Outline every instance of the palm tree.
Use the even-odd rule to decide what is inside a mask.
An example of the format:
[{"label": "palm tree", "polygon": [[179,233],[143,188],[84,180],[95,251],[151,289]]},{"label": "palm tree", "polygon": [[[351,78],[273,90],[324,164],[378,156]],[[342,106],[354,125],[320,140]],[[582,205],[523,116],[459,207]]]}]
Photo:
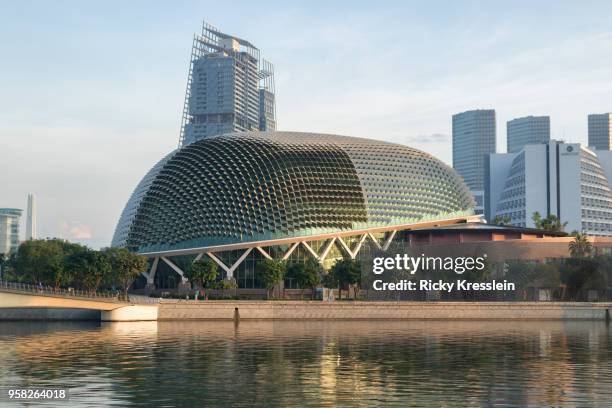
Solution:
[{"label": "palm tree", "polygon": [[553,214],[549,214],[547,217],[543,218],[540,213],[537,211],[533,213],[532,218],[534,222],[535,228],[550,231],[563,232],[567,224],[567,222],[562,223],[558,217]]},{"label": "palm tree", "polygon": [[573,241],[569,242],[569,249],[570,255],[574,258],[583,258],[592,255],[593,247],[586,234],[580,233],[576,233]]},{"label": "palm tree", "polygon": [[492,221],[491,223],[494,225],[506,226],[510,224],[511,222],[511,220],[509,216],[507,215],[496,215]]}]

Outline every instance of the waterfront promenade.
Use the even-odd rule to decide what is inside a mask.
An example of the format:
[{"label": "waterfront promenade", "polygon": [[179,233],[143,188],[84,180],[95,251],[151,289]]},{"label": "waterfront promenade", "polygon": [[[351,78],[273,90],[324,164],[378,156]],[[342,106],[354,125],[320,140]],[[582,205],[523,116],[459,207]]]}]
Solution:
[{"label": "waterfront promenade", "polygon": [[149,298],[141,296],[130,296],[129,302],[119,300],[115,297],[63,291],[45,291],[32,286],[2,282],[0,286],[0,320],[81,320],[124,321],[189,320],[403,320],[603,320],[609,320],[612,302],[453,302],[444,301],[426,302],[402,301],[294,301],[280,300],[276,301],[218,300],[203,301]]},{"label": "waterfront promenade", "polygon": [[393,320],[533,320],[606,320],[612,308],[612,302],[591,303],[583,302],[420,302],[402,301],[398,302],[384,301],[337,301],[333,302],[311,301],[209,301],[161,300],[159,307],[158,320],[229,320],[233,319],[246,320],[380,320],[388,319]]}]

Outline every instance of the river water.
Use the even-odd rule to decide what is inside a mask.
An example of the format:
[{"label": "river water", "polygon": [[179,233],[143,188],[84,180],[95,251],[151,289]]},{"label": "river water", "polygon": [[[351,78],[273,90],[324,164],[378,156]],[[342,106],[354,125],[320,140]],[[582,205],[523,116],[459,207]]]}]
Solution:
[{"label": "river water", "polygon": [[[612,407],[612,329],[601,322],[468,322],[462,321],[259,322],[222,322],[60,323],[42,322],[0,322],[0,389],[11,387],[69,387],[70,400],[48,404],[60,406],[149,406],[221,407],[232,406],[331,407],[336,406],[461,407],[499,406]],[[0,406],[20,406],[1,396]]]}]

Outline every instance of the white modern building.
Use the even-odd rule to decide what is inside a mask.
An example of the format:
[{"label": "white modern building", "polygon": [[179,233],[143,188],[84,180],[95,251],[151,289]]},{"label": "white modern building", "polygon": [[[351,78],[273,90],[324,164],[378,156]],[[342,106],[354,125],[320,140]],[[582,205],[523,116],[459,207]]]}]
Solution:
[{"label": "white modern building", "polygon": [[550,118],[547,116],[528,116],[526,117],[517,118],[507,122],[507,153],[514,153],[520,151],[525,145],[543,143],[550,141]]},{"label": "white modern building", "polygon": [[452,124],[453,168],[461,175],[468,186],[476,202],[475,213],[480,214],[484,213],[485,202],[484,179],[485,181],[486,162],[488,155],[496,152],[496,115],[493,109],[470,110],[452,116]]},{"label": "white modern building", "polygon": [[36,198],[34,194],[29,194],[28,197],[27,207],[26,226],[26,240],[33,240],[37,239],[37,209]]},{"label": "white modern building", "polygon": [[588,143],[589,147],[599,150],[612,150],[612,113],[605,113],[601,114],[588,114]]},{"label": "white modern building", "polygon": [[486,183],[487,200],[485,213],[488,220],[493,220],[496,216],[507,217],[512,225],[527,227],[534,227],[532,216],[537,211],[544,217],[551,214],[555,215],[563,222],[567,222],[566,231],[579,231],[596,236],[612,236],[612,195],[610,181],[612,177],[612,152],[591,150],[576,143],[566,143],[553,140],[547,143],[527,145],[517,153],[490,154],[488,160]]},{"label": "white modern building", "polygon": [[0,208],[0,253],[6,255],[16,252],[19,246],[19,236],[20,218],[22,214],[22,210],[13,208]]}]

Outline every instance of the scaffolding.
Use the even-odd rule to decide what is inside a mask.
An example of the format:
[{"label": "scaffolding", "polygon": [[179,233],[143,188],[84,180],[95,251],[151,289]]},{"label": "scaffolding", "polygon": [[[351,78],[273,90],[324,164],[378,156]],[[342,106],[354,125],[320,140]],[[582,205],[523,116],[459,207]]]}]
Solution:
[{"label": "scaffolding", "polygon": [[[202,27],[201,33],[194,35],[189,66],[188,76],[181,120],[179,139],[179,147],[183,146],[185,139],[185,126],[193,120],[192,116],[189,112],[189,107],[192,87],[194,64],[200,59],[210,54],[221,53],[239,58],[240,53],[245,53],[257,61],[258,70],[259,88],[265,90],[273,95],[275,94],[274,75],[274,69],[273,64],[268,61],[261,58],[259,49],[249,42],[240,38],[223,33],[213,26],[204,21]],[[226,46],[228,41],[239,46],[239,49],[229,48]],[[273,119],[275,124],[276,115],[275,103],[273,109]]]}]

